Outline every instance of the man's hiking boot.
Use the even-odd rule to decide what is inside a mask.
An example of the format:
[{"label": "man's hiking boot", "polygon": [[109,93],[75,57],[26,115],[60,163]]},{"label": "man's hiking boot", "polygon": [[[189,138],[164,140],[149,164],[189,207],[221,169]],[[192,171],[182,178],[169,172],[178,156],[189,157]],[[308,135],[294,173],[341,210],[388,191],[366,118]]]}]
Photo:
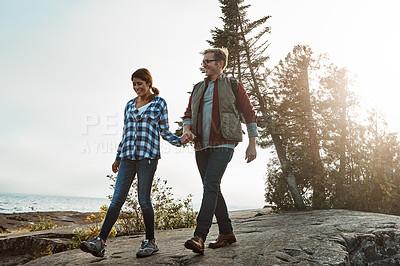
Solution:
[{"label": "man's hiking boot", "polygon": [[186,241],[184,245],[187,249],[191,249],[193,252],[198,253],[202,255],[204,254],[204,241],[201,237],[197,236],[194,236],[194,237]]},{"label": "man's hiking boot", "polygon": [[159,250],[159,249],[155,241],[154,242],[147,239],[142,241],[142,244],[139,250],[137,251],[136,256],[139,257],[146,257],[151,255]]},{"label": "man's hiking boot", "polygon": [[103,257],[105,252],[105,245],[103,245],[100,238],[98,237],[89,241],[82,241],[80,245],[80,249],[85,252],[91,253],[94,256],[99,257]]},{"label": "man's hiking boot", "polygon": [[214,249],[222,247],[228,244],[231,244],[236,242],[236,240],[235,236],[233,232],[226,234],[220,234],[216,240],[217,241],[209,243],[208,247]]}]

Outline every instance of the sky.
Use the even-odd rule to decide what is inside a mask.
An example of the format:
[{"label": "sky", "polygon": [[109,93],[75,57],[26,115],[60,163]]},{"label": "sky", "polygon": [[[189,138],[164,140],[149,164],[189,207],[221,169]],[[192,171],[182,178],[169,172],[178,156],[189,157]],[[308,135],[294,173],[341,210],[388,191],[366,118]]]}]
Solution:
[{"label": "sky", "polygon": [[[204,78],[199,69],[202,58],[199,52],[209,47],[206,41],[211,39],[210,29],[222,26],[220,5],[217,0],[188,1],[184,0],[115,1],[107,0],[0,0],[0,170],[0,193],[21,193],[97,197],[103,198],[112,193],[108,177],[122,134],[124,105],[135,96],[129,76],[138,68],[145,67],[152,73],[154,84],[168,104],[170,128],[173,132],[186,107],[193,85]],[[248,0],[248,16],[252,20],[268,15],[273,16],[267,21],[271,29],[268,67],[273,67],[297,44],[309,45],[316,53],[327,53],[335,65],[347,67],[358,76],[353,89],[358,93],[364,109],[375,108],[383,112],[392,131],[400,132],[400,125],[397,114],[399,84],[397,78],[400,41],[398,35],[399,18],[395,1],[291,0],[282,1]],[[229,207],[237,209],[260,208],[264,206],[266,164],[273,155],[270,150],[258,148],[258,158],[248,165],[244,160],[247,141],[245,135],[245,141],[238,146],[222,180],[221,188]],[[162,140],[161,156],[156,175],[167,180],[175,196],[183,198],[192,193],[195,207],[201,203],[202,186],[195,162],[193,148],[177,148]]]}]

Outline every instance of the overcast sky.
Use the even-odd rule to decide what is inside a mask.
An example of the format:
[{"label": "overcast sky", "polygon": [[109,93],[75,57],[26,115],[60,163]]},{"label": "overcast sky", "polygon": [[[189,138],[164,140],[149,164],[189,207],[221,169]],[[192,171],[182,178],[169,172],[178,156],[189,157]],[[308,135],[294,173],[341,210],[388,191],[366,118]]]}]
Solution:
[{"label": "overcast sky", "polygon": [[[203,78],[199,68],[202,57],[199,52],[209,47],[206,41],[211,39],[210,29],[222,26],[220,5],[217,0],[188,1],[184,0],[115,1],[107,0],[0,0],[0,84],[1,88],[0,107],[0,193],[22,193],[100,197],[105,197],[112,193],[106,175],[110,173],[116,150],[122,136],[123,110],[126,103],[135,96],[129,76],[138,68],[145,67],[152,73],[155,85],[168,105],[171,130],[177,129],[174,123],[183,115],[192,86]],[[249,18],[253,20],[266,15],[273,16],[268,22],[272,29],[269,66],[275,65],[297,44],[307,44],[317,53],[327,52],[336,65],[349,67],[358,76],[357,85],[353,89],[360,93],[364,106],[382,109],[393,130],[400,131],[397,116],[399,83],[397,79],[400,43],[398,35],[399,18],[395,1],[319,1],[281,1],[253,0],[244,2],[250,5]],[[266,165],[271,155],[269,150],[258,149],[258,158],[250,164],[245,163],[244,154],[247,145],[246,141],[238,146],[222,181],[222,190],[230,208],[261,208],[264,204]],[[201,202],[202,188],[192,148],[175,148],[162,140],[162,156],[156,175],[167,180],[175,196],[184,197],[193,193],[196,206]]]}]

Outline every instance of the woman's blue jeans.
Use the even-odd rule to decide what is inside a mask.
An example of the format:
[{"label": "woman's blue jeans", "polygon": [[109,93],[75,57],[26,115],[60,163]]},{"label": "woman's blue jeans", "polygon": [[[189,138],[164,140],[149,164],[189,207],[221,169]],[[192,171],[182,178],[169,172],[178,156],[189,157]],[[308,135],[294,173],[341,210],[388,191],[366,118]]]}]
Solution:
[{"label": "woman's blue jeans", "polygon": [[194,234],[196,236],[201,236],[205,241],[212,223],[214,213],[216,217],[220,234],[227,234],[233,231],[226,204],[220,189],[221,180],[226,168],[232,157],[234,150],[229,148],[211,148],[200,151],[196,151],[196,162],[202,179],[203,187],[203,197],[199,213],[197,217],[197,225]]},{"label": "woman's blue jeans", "polygon": [[103,223],[99,237],[106,241],[111,230],[118,218],[121,209],[126,199],[133,181],[137,173],[138,181],[138,196],[139,204],[141,208],[145,225],[146,233],[146,239],[154,239],[154,212],[151,201],[150,196],[154,175],[157,167],[158,161],[157,159],[149,159],[135,160],[123,159],[120,164],[112,200]]}]

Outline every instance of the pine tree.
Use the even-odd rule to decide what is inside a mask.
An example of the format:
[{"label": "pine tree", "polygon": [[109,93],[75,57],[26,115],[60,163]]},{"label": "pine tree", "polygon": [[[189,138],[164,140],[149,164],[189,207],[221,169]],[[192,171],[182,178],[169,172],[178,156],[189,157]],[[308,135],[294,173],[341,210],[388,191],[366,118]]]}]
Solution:
[{"label": "pine tree", "polygon": [[253,22],[246,19],[246,10],[250,5],[242,6],[243,0],[220,0],[223,15],[224,29],[217,28],[212,31],[213,35],[213,41],[209,41],[210,44],[217,47],[224,47],[228,48],[230,62],[226,72],[238,78],[245,86],[255,108],[260,115],[259,117],[258,126],[262,128],[261,132],[264,142],[259,143],[264,146],[270,144],[270,141],[264,141],[270,135],[281,165],[281,169],[294,202],[297,209],[304,209],[305,207],[302,197],[298,189],[297,184],[280,135],[275,132],[275,128],[272,116],[268,113],[265,79],[267,70],[263,64],[270,58],[264,54],[269,45],[268,39],[266,39],[266,34],[270,33],[270,28],[264,25],[271,16],[266,16]]},{"label": "pine tree", "polygon": [[299,181],[304,187],[308,194],[312,193],[312,204],[314,209],[326,208],[325,184],[326,180],[324,166],[320,154],[320,138],[314,117],[315,113],[312,92],[310,86],[310,71],[318,67],[316,59],[311,49],[307,46],[296,45],[293,49],[286,57],[285,60],[281,60],[273,77],[273,85],[270,89],[274,92],[274,97],[271,102],[273,107],[274,113],[277,118],[278,130],[285,141],[291,161],[296,162],[293,165]]},{"label": "pine tree", "polygon": [[356,106],[357,103],[354,94],[348,88],[351,83],[350,72],[345,68],[340,68],[330,63],[324,66],[324,75],[319,78],[320,88],[318,94],[319,102],[316,106],[317,111],[320,115],[320,125],[322,136],[323,153],[326,154],[325,158],[328,178],[331,185],[329,189],[331,193],[330,206],[337,208],[346,208],[349,203],[348,193],[347,192],[351,183],[349,157],[348,153],[351,146],[349,142],[349,126],[353,125],[352,133],[354,133],[360,129],[351,112]]},{"label": "pine tree", "polygon": [[363,164],[364,168],[364,174],[363,178],[365,198],[363,208],[368,211],[374,211],[386,213],[400,214],[398,199],[399,200],[399,151],[399,143],[396,134],[387,132],[387,124],[382,114],[375,110],[371,110],[368,118],[367,137],[365,144],[367,151],[365,155]]}]

